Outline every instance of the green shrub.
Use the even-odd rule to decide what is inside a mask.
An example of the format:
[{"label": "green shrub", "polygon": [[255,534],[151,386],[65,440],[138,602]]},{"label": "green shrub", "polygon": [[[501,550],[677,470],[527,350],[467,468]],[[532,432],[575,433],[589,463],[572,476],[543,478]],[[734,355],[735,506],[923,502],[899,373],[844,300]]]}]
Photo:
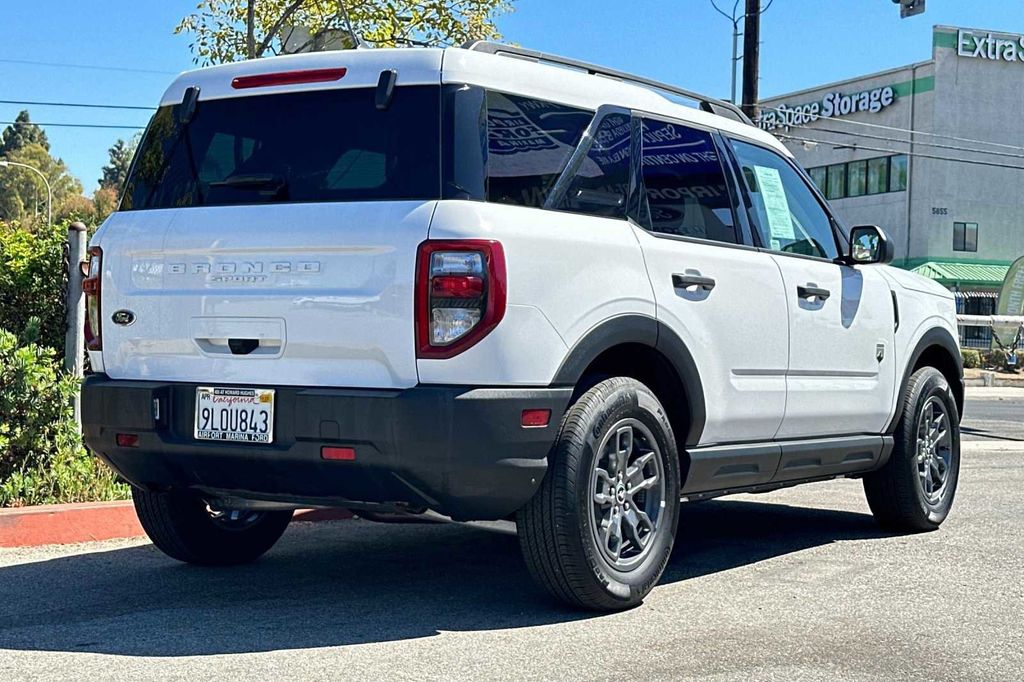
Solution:
[{"label": "green shrub", "polygon": [[116,482],[114,474],[84,450],[73,415],[73,397],[78,388],[77,379],[58,372],[53,349],[31,343],[23,343],[12,333],[0,328],[0,506],[116,499],[127,497],[128,487]]},{"label": "green shrub", "polygon": [[[19,338],[38,343],[63,353],[65,330],[64,271],[63,252],[67,231],[66,224],[52,227],[39,226],[38,231],[19,226],[0,223],[0,327],[16,334]],[[35,318],[35,328],[29,328]]]},{"label": "green shrub", "polygon": [[963,365],[965,369],[973,369],[981,367],[981,356],[980,351],[968,349],[962,349]]}]

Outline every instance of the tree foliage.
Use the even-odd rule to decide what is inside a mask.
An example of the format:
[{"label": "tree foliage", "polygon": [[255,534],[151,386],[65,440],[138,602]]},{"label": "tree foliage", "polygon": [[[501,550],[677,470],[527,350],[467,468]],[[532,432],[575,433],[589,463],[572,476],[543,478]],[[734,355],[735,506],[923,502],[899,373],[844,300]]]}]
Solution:
[{"label": "tree foliage", "polygon": [[84,450],[73,416],[72,399],[79,386],[76,378],[59,372],[56,354],[52,349],[27,341],[0,327],[0,506],[20,506],[36,504],[122,499],[128,496],[128,486],[117,482],[115,474]]},{"label": "tree foliage", "polygon": [[38,145],[48,152],[50,148],[45,132],[38,125],[31,123],[28,110],[23,110],[18,115],[13,124],[9,125],[0,135],[0,157],[16,152],[29,145]]},{"label": "tree foliage", "polygon": [[404,45],[453,45],[472,40],[499,39],[494,17],[512,11],[512,0],[200,0],[194,13],[183,18],[174,31],[179,34],[191,34],[195,39],[191,45],[196,63],[205,65],[294,52],[313,51],[327,46],[352,47],[351,41],[338,37],[347,34],[345,8],[355,33],[372,46],[389,47]]},{"label": "tree foliage", "polygon": [[99,180],[99,186],[103,189],[112,189],[118,194],[126,182],[131,162],[141,136],[137,135],[128,142],[119,138],[108,151],[109,163],[101,168],[102,176]]},{"label": "tree foliage", "polygon": [[30,230],[20,226],[0,224],[0,327],[18,335],[22,339],[40,344],[63,354],[66,325],[65,317],[63,248],[67,238],[67,224],[58,224],[49,228],[42,226],[37,230]]},{"label": "tree foliage", "polygon": [[[40,216],[45,220],[48,197],[46,186],[38,175],[30,170],[16,166],[0,169],[0,220],[34,223],[36,216]],[[46,147],[34,142],[17,147],[0,158],[15,163],[27,165],[40,171],[47,179],[53,192],[53,214],[57,215],[63,202],[70,197],[81,195],[83,190],[81,183],[70,174],[63,160],[51,156]]]}]

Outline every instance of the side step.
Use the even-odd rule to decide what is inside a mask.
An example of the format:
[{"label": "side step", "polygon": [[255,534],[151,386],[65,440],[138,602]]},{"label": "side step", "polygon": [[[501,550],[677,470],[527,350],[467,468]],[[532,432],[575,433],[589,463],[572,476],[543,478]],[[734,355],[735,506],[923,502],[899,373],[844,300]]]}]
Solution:
[{"label": "side step", "polygon": [[775,489],[794,484],[869,472],[884,465],[892,451],[894,439],[890,436],[872,435],[860,435],[815,439],[702,447],[688,450],[689,466],[682,492],[683,496],[690,499],[710,493],[717,495],[738,492],[762,492],[761,488]]}]

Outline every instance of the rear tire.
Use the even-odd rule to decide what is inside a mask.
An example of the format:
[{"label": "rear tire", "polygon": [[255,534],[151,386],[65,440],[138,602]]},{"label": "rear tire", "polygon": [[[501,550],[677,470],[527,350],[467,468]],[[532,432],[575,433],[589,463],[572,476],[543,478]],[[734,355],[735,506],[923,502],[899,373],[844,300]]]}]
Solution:
[{"label": "rear tire", "polygon": [[186,563],[209,566],[236,565],[253,561],[270,549],[282,535],[292,517],[292,511],[237,511],[213,512],[199,496],[183,491],[153,492],[133,487],[133,501],[141,524],[155,546],[170,557]]},{"label": "rear tire", "polygon": [[895,445],[890,459],[884,467],[864,477],[864,487],[869,506],[879,524],[887,529],[908,532],[936,530],[949,514],[957,488],[960,460],[960,421],[955,399],[944,376],[931,366],[916,370],[908,382],[903,410],[894,435]]},{"label": "rear tire", "polygon": [[604,380],[583,394],[568,410],[549,458],[548,472],[535,496],[517,514],[518,535],[526,564],[533,578],[556,598],[573,606],[606,611],[637,606],[660,579],[672,551],[679,510],[680,473],[675,439],[664,409],[654,394],[639,381],[621,377]]}]

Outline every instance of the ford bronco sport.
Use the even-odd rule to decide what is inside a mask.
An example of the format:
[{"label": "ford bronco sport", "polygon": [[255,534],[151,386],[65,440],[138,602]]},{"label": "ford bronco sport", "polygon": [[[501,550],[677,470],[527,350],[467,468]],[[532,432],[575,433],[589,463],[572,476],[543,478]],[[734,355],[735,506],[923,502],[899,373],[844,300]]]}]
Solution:
[{"label": "ford bronco sport", "polygon": [[432,510],[457,520],[515,519],[528,570],[552,595],[577,606],[608,610],[636,605],[660,578],[672,549],[680,503],[840,477],[862,478],[871,511],[887,527],[911,531],[934,529],[947,517],[957,484],[963,385],[952,296],[934,283],[888,265],[894,248],[877,226],[845,227],[783,146],[733,106],[667,85],[530,50],[479,43],[466,48],[344,51],[249,61],[184,73],[168,88],[136,154],[120,206],[93,237],[86,283],[91,373],[82,390],[85,438],[89,448],[132,484],[138,516],[155,545],[173,558],[201,565],[252,561],[274,545],[298,507],[343,507],[365,512]]}]

